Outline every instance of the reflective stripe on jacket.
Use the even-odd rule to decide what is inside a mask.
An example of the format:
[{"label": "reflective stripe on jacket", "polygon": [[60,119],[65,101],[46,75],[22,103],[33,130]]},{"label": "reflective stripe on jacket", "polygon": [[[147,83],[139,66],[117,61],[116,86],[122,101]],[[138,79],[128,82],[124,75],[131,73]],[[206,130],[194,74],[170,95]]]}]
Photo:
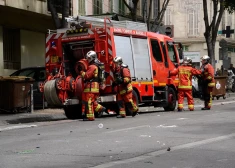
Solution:
[{"label": "reflective stripe on jacket", "polygon": [[86,72],[82,72],[81,77],[82,75],[82,77],[85,81],[84,88],[84,92],[89,93],[87,92],[94,93],[99,93],[99,84],[100,83],[91,81],[96,78],[97,78],[98,74],[98,67],[95,65],[89,65],[88,70]]},{"label": "reflective stripe on jacket", "polygon": [[208,85],[208,87],[213,87],[215,86],[214,75],[214,69],[212,65],[208,63],[204,65],[202,65],[201,69],[203,69],[202,76],[203,80],[205,80],[209,82]]},{"label": "reflective stripe on jacket", "polygon": [[178,69],[174,69],[174,70],[170,72],[170,75],[177,75],[178,73],[179,77],[179,82],[178,89],[185,90],[192,90],[192,76],[195,75],[200,75],[201,73],[201,71],[194,68],[190,66],[184,65],[183,66],[179,66]]},{"label": "reflective stripe on jacket", "polygon": [[[116,73],[120,73],[122,78],[123,78],[123,83],[118,85],[118,91],[120,95],[121,95],[132,92],[133,88],[132,89],[131,78],[130,70],[127,68],[121,67],[123,68],[118,68],[114,71],[116,71]],[[123,72],[120,72],[121,71]]]}]

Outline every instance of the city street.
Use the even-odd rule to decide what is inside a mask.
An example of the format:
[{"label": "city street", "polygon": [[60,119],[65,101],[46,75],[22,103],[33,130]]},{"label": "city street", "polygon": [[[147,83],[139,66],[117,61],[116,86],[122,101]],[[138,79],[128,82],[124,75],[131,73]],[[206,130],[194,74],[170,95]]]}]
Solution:
[{"label": "city street", "polygon": [[145,167],[150,168],[194,168],[198,167],[203,168],[235,168],[235,139],[235,125],[234,98],[216,101],[211,111],[201,111],[198,104],[195,111],[191,112],[186,109],[182,112],[164,112],[158,109],[158,112],[143,112],[134,118],[130,117],[123,119],[117,119],[115,116],[99,118],[92,122],[84,122],[76,120],[65,120],[38,122],[26,123],[28,124],[6,125],[1,127],[0,137],[0,163],[0,168],[65,168],[85,168],[89,167],[102,168],[110,167],[115,168],[141,168]]}]

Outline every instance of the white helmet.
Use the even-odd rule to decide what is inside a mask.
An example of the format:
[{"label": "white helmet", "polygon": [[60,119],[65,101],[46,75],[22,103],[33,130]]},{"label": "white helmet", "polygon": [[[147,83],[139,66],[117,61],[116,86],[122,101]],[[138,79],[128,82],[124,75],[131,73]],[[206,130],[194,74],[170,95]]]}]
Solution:
[{"label": "white helmet", "polygon": [[211,58],[207,55],[203,55],[205,56],[201,57],[202,60],[206,60],[209,61],[210,59]]},{"label": "white helmet", "polygon": [[188,57],[184,57],[183,62],[183,64],[192,64],[192,60]]},{"label": "white helmet", "polygon": [[113,61],[115,63],[119,65],[121,65],[123,62],[122,58],[118,56],[119,57],[115,57]]},{"label": "white helmet", "polygon": [[95,60],[96,58],[97,60],[97,55],[95,51],[89,51],[86,55],[86,59],[87,59],[89,63]]}]

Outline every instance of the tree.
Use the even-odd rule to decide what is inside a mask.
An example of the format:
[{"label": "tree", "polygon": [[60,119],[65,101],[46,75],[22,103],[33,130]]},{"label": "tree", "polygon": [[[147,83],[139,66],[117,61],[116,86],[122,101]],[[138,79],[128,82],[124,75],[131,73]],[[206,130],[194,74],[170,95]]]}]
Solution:
[{"label": "tree", "polygon": [[[148,31],[151,31],[156,32],[161,25],[162,27],[162,21],[164,17],[165,12],[170,0],[164,0],[162,5],[161,10],[158,6],[157,16],[151,20],[151,16],[152,10],[153,0],[150,0],[149,3],[146,3],[149,1],[147,0],[144,1],[143,12],[143,23],[144,21],[147,25]],[[137,21],[137,16],[136,14],[137,10],[137,6],[139,2],[139,0],[132,0],[133,6],[132,8],[130,5],[129,6],[125,0],[123,0],[124,4],[126,5],[129,10],[131,14],[132,19],[133,21]],[[159,4],[160,0],[154,0],[154,2]],[[147,11],[147,6],[148,8],[148,10]],[[148,6],[146,5],[150,5]]]},{"label": "tree", "polygon": [[49,9],[51,12],[52,18],[54,22],[54,24],[57,29],[61,28],[65,28],[67,27],[67,23],[65,18],[69,16],[69,0],[63,0],[57,1],[61,3],[62,4],[60,4],[62,8],[61,15],[62,13],[62,19],[60,19],[58,15],[58,11],[56,9],[55,4],[55,0],[48,0],[48,5]]},{"label": "tree", "polygon": [[128,9],[129,9],[131,17],[133,21],[137,21],[137,14],[136,16],[137,11],[137,7],[139,0],[132,0],[133,6],[128,5],[126,1],[127,0],[123,0],[123,2]]},{"label": "tree", "polygon": [[[154,21],[150,29],[148,30],[155,32],[157,32],[159,27],[163,25],[162,23],[163,17],[164,19],[165,12],[170,1],[171,0],[164,0],[162,5],[161,9],[159,8],[157,12],[157,15],[154,19]],[[147,26],[150,27],[150,26],[151,25]],[[161,0],[156,0],[159,1]],[[148,19],[150,19],[149,17]]]},{"label": "tree", "polygon": [[218,29],[223,15],[225,10],[227,9],[228,10],[231,12],[234,10],[235,4],[234,0],[211,0],[213,4],[213,14],[212,18],[209,19],[208,16],[208,8],[207,6],[208,0],[203,0],[203,4],[204,16],[205,29],[204,36],[206,41],[208,52],[208,54],[211,58],[211,62],[214,67],[215,67],[215,46],[217,35]]}]

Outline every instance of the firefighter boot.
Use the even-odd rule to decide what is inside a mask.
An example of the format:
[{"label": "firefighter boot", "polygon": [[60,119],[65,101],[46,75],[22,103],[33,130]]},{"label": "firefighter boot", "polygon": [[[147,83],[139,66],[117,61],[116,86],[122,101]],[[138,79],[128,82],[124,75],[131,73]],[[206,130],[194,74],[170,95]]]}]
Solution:
[{"label": "firefighter boot", "polygon": [[125,118],[127,116],[122,115],[118,115],[115,117],[120,118]]},{"label": "firefighter boot", "polygon": [[96,119],[93,119],[83,118],[83,121],[94,121]]},{"label": "firefighter boot", "polygon": [[203,108],[200,109],[202,110],[209,110],[211,109],[207,107],[203,107]]},{"label": "firefighter boot", "polygon": [[181,111],[183,110],[178,108],[178,112],[183,112]]},{"label": "firefighter boot", "polygon": [[107,113],[106,110],[106,108],[104,106],[100,112],[99,111],[97,116],[98,118],[102,117],[103,113]]},{"label": "firefighter boot", "polygon": [[132,117],[135,117],[137,114],[137,112],[132,112]]}]

